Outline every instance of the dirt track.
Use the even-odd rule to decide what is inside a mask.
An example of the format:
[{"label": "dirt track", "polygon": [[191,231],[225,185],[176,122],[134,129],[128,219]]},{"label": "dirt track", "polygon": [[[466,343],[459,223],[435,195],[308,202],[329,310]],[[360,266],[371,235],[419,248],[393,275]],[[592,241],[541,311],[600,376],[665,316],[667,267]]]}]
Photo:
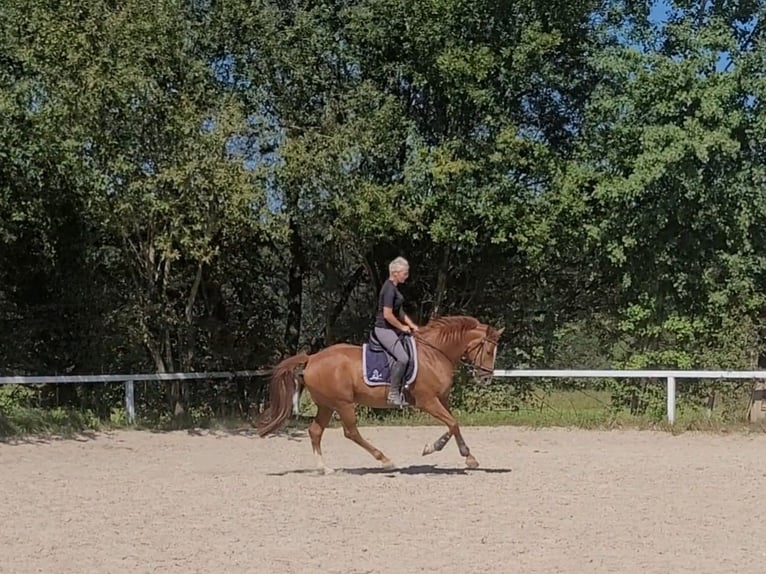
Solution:
[{"label": "dirt track", "polygon": [[88,439],[0,445],[3,488],[0,497],[0,572],[14,573],[287,573],[500,572],[543,573],[696,573],[759,572],[766,568],[766,547],[761,539],[766,507],[757,487],[766,483],[766,436],[672,435],[646,432],[527,431],[516,428],[464,429],[467,440],[482,468],[466,472],[454,442],[426,459],[419,452],[443,431],[440,427],[424,428],[362,428],[362,432],[400,467],[394,472],[379,472],[376,462],[334,428],[325,433],[325,461],[340,471],[330,476],[315,476],[310,446],[303,433],[266,439],[222,433],[169,433],[121,432]]}]

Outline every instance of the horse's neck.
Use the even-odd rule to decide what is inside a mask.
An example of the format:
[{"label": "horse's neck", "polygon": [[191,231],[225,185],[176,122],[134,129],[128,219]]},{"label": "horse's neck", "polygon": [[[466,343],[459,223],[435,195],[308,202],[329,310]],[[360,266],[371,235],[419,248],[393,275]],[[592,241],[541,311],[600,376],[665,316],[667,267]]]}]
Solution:
[{"label": "horse's neck", "polygon": [[434,331],[425,333],[423,337],[427,342],[437,348],[454,364],[458,361],[476,335],[473,331],[467,330],[454,337],[447,337],[447,341],[443,343],[441,333]]}]

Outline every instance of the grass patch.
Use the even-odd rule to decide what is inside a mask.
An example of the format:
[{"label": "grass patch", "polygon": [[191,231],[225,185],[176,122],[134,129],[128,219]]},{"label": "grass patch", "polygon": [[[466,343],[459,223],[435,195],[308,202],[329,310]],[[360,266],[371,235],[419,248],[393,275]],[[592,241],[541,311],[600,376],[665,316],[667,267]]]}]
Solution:
[{"label": "grass patch", "polygon": [[[531,428],[553,428],[660,430],[675,433],[694,431],[721,433],[734,432],[766,432],[766,420],[758,423],[749,423],[739,407],[735,416],[720,411],[711,413],[701,408],[679,407],[675,426],[668,425],[663,414],[633,416],[627,410],[619,411],[612,408],[609,392],[554,391],[534,395],[532,399],[515,408],[452,409],[461,426],[515,426]],[[127,428],[123,409],[115,408],[108,420],[100,419],[89,411],[59,408],[47,409],[17,406],[0,408],[0,438],[27,436],[51,436],[72,437],[82,433]],[[231,416],[216,416],[208,409],[192,409],[184,421],[177,421],[169,414],[141,417],[131,428],[158,432],[187,429],[206,429],[216,431],[233,431],[252,430],[251,421],[243,417]],[[357,410],[359,426],[444,426],[429,415],[413,409],[395,410],[375,410],[362,407]],[[316,408],[305,394],[300,417],[291,419],[285,424],[285,429],[302,430],[309,425]],[[336,428],[341,426],[336,414],[330,426]]]},{"label": "grass patch", "polygon": [[63,408],[44,409],[25,407],[14,407],[0,412],[0,438],[27,436],[50,436],[73,437],[88,431],[101,431],[108,425],[90,412]]},{"label": "grass patch", "polygon": [[[730,413],[718,411],[709,412],[703,408],[678,407],[674,426],[667,422],[664,411],[659,415],[633,415],[627,410],[616,410],[611,405],[611,397],[608,391],[591,392],[575,391],[556,391],[546,394],[539,394],[530,402],[513,409],[497,409],[468,411],[457,408],[452,411],[462,426],[517,426],[531,428],[551,428],[556,427],[601,430],[617,429],[658,430],[676,433],[687,431],[698,431],[722,433],[733,432],[766,432],[766,420],[755,423],[748,422],[744,409],[735,417]],[[363,409],[359,419],[361,425],[387,425],[391,426],[412,425],[442,425],[431,417],[414,410],[378,412]]]}]

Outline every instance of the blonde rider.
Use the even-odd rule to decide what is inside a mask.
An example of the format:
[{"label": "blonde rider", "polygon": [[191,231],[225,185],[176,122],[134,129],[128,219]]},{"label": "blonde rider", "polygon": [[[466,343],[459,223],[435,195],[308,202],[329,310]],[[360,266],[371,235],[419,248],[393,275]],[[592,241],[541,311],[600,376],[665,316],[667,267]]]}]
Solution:
[{"label": "blonde rider", "polygon": [[391,354],[394,360],[391,370],[388,402],[393,405],[402,406],[406,404],[402,397],[401,391],[408,357],[404,344],[402,335],[417,332],[418,327],[403,311],[404,298],[399,290],[398,285],[404,283],[409,275],[409,265],[406,259],[398,257],[389,263],[389,276],[380,289],[376,319],[374,329],[374,334],[383,347]]}]

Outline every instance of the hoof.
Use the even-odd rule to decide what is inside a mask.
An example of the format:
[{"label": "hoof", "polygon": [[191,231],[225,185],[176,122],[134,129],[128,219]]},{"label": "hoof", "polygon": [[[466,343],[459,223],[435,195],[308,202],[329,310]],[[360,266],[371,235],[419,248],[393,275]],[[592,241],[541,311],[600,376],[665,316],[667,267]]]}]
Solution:
[{"label": "hoof", "polygon": [[392,461],[388,460],[383,460],[385,461],[381,461],[381,467],[386,470],[392,470],[396,468],[395,464]]},{"label": "hoof", "polygon": [[479,467],[479,464],[477,460],[471,455],[469,455],[466,459],[466,467],[470,469],[475,469]]},{"label": "hoof", "polygon": [[326,475],[330,475],[335,473],[335,469],[328,467],[324,467],[319,469],[320,474]]},{"label": "hoof", "polygon": [[436,450],[433,448],[433,444],[427,443],[429,444],[426,444],[422,452],[422,456],[425,456],[433,453]]}]

